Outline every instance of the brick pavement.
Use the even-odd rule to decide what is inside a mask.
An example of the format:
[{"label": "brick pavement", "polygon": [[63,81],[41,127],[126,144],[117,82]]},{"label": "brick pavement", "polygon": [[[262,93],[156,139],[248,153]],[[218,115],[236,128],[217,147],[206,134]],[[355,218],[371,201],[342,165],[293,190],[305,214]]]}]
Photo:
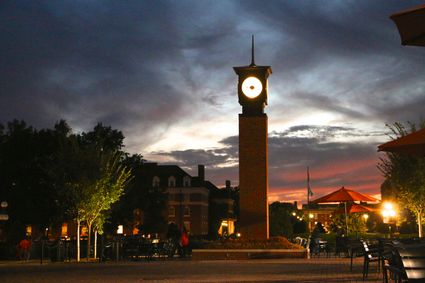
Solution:
[{"label": "brick pavement", "polygon": [[[346,258],[319,258],[308,259],[273,259],[251,260],[227,260],[199,261],[174,259],[176,260],[157,260],[150,262],[143,261],[137,262],[78,263],[51,263],[40,265],[38,261],[31,261],[27,263],[13,262],[0,262],[0,278],[2,282],[100,282],[104,283],[113,282],[241,282],[362,282],[362,258],[355,258],[353,272],[350,271],[350,260]],[[382,282],[382,275],[377,272],[376,264],[372,264],[367,282]]]}]

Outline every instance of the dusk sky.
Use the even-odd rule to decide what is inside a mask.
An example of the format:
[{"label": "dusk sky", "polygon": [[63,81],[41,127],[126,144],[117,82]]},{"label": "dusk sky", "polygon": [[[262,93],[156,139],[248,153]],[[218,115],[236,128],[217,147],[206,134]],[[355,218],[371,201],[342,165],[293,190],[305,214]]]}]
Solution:
[{"label": "dusk sky", "polygon": [[315,198],[344,186],[365,193],[377,195],[383,178],[376,167],[382,154],[377,152],[377,145],[388,141],[386,123],[416,121],[424,117],[425,93],[425,49],[418,47],[402,47],[396,25],[388,18],[391,14],[423,3],[423,1],[223,1],[77,1],[24,1],[6,0],[0,2],[0,123],[4,124],[13,119],[22,119],[36,128],[51,128],[58,119],[65,119],[76,132],[90,130],[99,122],[122,131],[125,137],[126,152],[142,154],[146,160],[180,165],[196,176],[196,164],[206,165],[206,178],[221,187],[227,179],[238,185],[238,114],[242,112],[237,97],[237,77],[232,67],[250,64],[251,34],[256,36],[256,64],[271,65],[273,72],[269,80],[269,104],[265,110],[269,118],[269,201],[306,201],[306,166],[310,167],[311,185]]}]

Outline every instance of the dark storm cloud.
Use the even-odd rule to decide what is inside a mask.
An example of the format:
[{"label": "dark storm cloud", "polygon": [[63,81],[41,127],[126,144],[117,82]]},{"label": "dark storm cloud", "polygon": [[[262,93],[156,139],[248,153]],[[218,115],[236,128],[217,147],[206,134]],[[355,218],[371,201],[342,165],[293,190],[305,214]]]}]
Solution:
[{"label": "dark storm cloud", "polygon": [[[184,119],[192,109],[186,104],[187,100],[196,106],[205,103],[218,108],[223,102],[219,95],[234,93],[225,86],[232,85],[234,78],[229,70],[232,65],[246,62],[246,48],[239,48],[242,38],[255,31],[262,42],[256,49],[263,61],[272,63],[279,84],[288,83],[323,64],[346,62],[348,66],[365,59],[365,67],[376,64],[375,74],[384,72],[380,82],[358,91],[369,93],[361,102],[378,117],[392,108],[381,103],[383,90],[392,86],[402,91],[399,81],[416,83],[425,72],[423,65],[423,53],[414,49],[404,49],[399,46],[395,27],[389,22],[388,15],[419,2],[375,1],[337,2],[301,1],[118,1],[3,1],[0,12],[1,35],[0,40],[1,63],[0,76],[1,89],[0,104],[0,122],[22,117],[38,127],[51,126],[57,119],[66,118],[76,129],[87,128],[100,121],[124,130],[130,144],[147,145],[158,137],[179,118]],[[339,111],[350,117],[362,118],[363,113],[343,105],[344,101],[332,100],[327,93],[318,93],[310,102],[325,110]],[[338,90],[352,88],[349,84],[350,75],[327,81]],[[299,86],[291,95],[305,101],[299,94],[309,92]],[[350,91],[345,91],[342,96],[349,97]],[[351,96],[357,97],[358,92],[354,91]],[[393,68],[384,68],[392,63]],[[355,78],[353,84],[360,84]],[[141,142],[140,135],[146,135]]]},{"label": "dark storm cloud", "polygon": [[297,92],[291,94],[293,100],[298,102],[306,107],[312,107],[320,110],[334,112],[343,114],[357,119],[361,119],[365,118],[365,114],[355,110],[351,107],[341,105],[343,104],[336,98],[332,98],[321,94],[309,93]]},{"label": "dark storm cloud", "polygon": [[[87,130],[98,122],[122,130],[126,138],[126,150],[133,153],[149,154],[147,148],[183,129],[190,139],[197,139],[198,132],[190,132],[191,125],[219,118],[232,122],[239,110],[236,97],[236,77],[231,67],[249,63],[249,35],[256,34],[256,64],[272,65],[273,74],[270,78],[270,104],[267,109],[270,119],[281,125],[311,113],[323,113],[338,117],[339,124],[311,126],[300,125],[284,131],[279,129],[270,134],[270,183],[273,188],[300,187],[305,176],[305,167],[322,168],[317,186],[335,186],[344,180],[349,184],[376,184],[377,173],[371,173],[377,161],[375,144],[367,142],[370,137],[379,136],[384,124],[396,121],[417,121],[425,103],[425,69],[424,48],[401,47],[396,27],[388,18],[390,14],[418,4],[423,1],[255,1],[251,0],[223,1],[2,1],[0,5],[0,124],[18,117],[37,127],[51,127],[58,119],[65,118],[75,130]],[[220,183],[227,179],[237,182],[238,133],[218,133],[217,138],[224,147],[206,149],[178,148],[166,143],[168,147],[152,149],[186,167],[202,163],[211,168],[209,176]],[[362,129],[358,122],[369,125],[369,129]]]},{"label": "dark storm cloud", "polygon": [[231,4],[213,5],[214,1],[200,3],[185,1],[119,1],[10,1],[1,4],[0,17],[1,34],[0,43],[1,62],[0,78],[1,82],[0,121],[4,122],[15,118],[24,119],[37,127],[51,127],[54,122],[61,118],[67,119],[76,130],[92,127],[98,120],[124,131],[127,145],[130,149],[138,151],[161,137],[175,121],[185,119],[193,107],[204,101],[216,107],[220,105],[217,90],[209,88],[208,82],[218,87],[217,80],[230,82],[234,78],[227,72],[213,74],[214,81],[204,79],[211,77],[212,72],[228,64],[233,55],[229,53],[226,43],[236,45],[234,37],[236,24],[232,19]]},{"label": "dark storm cloud", "polygon": [[187,167],[191,167],[197,164],[202,164],[208,166],[215,166],[217,165],[235,161],[235,157],[232,153],[232,148],[221,148],[223,149],[201,150],[203,149],[195,150],[188,150],[165,152],[158,152],[154,155],[172,157],[174,164],[178,164]]},{"label": "dark storm cloud", "polygon": [[[271,79],[278,84],[278,93],[299,103],[294,105],[312,106],[325,111],[343,114],[348,119],[386,121],[407,120],[419,112],[400,111],[395,117],[392,107],[396,102],[403,110],[422,101],[417,95],[425,96],[425,84],[422,79],[425,74],[425,62],[421,48],[401,47],[396,27],[388,18],[390,14],[421,3],[421,1],[335,1],[331,2],[311,1],[242,1],[244,11],[254,18],[254,22],[262,22],[268,29],[273,30],[274,42],[278,47],[275,51],[261,54],[261,48],[257,48],[261,56],[272,63],[274,74]],[[405,101],[399,104],[393,93],[405,93]],[[315,80],[306,85],[304,81],[313,75]],[[416,93],[412,93],[412,85],[417,87]],[[281,100],[275,103],[285,105],[285,101]]]},{"label": "dark storm cloud", "polygon": [[187,94],[181,87],[185,83],[173,84],[177,79],[181,79],[179,66],[184,66],[181,53],[182,37],[174,7],[166,3],[146,1],[142,2],[62,1],[10,1],[3,4],[0,14],[0,23],[2,31],[0,50],[2,55],[0,75],[2,88],[0,102],[1,121],[17,118],[25,119],[37,126],[50,126],[61,117],[65,118],[78,128],[88,127],[99,121],[129,130],[133,127],[137,133],[137,123],[142,131],[169,123],[184,110],[183,102]]},{"label": "dark storm cloud", "polygon": [[407,2],[397,1],[335,1],[331,2],[311,1],[241,1],[241,7],[252,17],[256,17],[260,21],[265,22],[270,29],[279,31],[280,39],[286,48],[280,48],[280,59],[273,64],[285,63],[285,69],[289,71],[297,70],[297,68],[310,68],[314,65],[337,58],[359,58],[359,56],[369,56],[388,53],[389,51],[398,53],[403,52],[397,44],[388,44],[393,39],[399,38],[394,25],[389,24],[389,15],[407,7],[420,4],[422,1],[411,1]]}]

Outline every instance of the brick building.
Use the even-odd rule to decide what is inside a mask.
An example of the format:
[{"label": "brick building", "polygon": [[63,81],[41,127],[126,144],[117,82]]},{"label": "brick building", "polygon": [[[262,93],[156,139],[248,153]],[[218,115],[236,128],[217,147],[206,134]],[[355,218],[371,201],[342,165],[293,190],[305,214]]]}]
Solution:
[{"label": "brick building", "polygon": [[205,167],[202,165],[198,165],[198,176],[192,176],[177,165],[159,165],[156,163],[145,163],[142,168],[143,174],[144,184],[154,190],[164,191],[167,196],[167,203],[166,216],[168,223],[175,223],[181,229],[186,228],[191,234],[205,236],[215,234],[221,227],[222,222],[226,221],[224,225],[232,221],[230,225],[234,225],[234,201],[230,195],[224,191],[230,188],[230,183],[228,183],[229,188],[219,189],[213,184],[205,179]]}]

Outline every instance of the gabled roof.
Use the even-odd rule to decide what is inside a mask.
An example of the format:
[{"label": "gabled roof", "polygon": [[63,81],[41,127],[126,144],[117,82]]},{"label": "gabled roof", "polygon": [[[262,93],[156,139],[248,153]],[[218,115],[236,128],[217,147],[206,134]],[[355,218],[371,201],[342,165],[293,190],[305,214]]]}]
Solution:
[{"label": "gabled roof", "polygon": [[180,167],[176,165],[159,165],[156,163],[144,163],[142,169],[142,179],[146,186],[151,186],[154,177],[157,176],[160,180],[160,186],[163,187],[168,185],[168,178],[173,175],[176,179],[176,187],[183,187],[183,179],[186,175],[191,178],[191,187],[203,187],[207,188],[210,192],[219,190],[214,184],[209,181],[202,180],[197,176],[193,177],[185,171]]},{"label": "gabled roof", "polygon": [[154,177],[156,176],[160,179],[161,187],[168,183],[168,178],[172,176],[176,177],[176,186],[183,186],[183,177],[187,176],[193,179],[190,175],[177,165],[159,165],[156,163],[145,163],[142,167],[142,171],[141,173],[143,181],[147,186],[151,186]]}]

